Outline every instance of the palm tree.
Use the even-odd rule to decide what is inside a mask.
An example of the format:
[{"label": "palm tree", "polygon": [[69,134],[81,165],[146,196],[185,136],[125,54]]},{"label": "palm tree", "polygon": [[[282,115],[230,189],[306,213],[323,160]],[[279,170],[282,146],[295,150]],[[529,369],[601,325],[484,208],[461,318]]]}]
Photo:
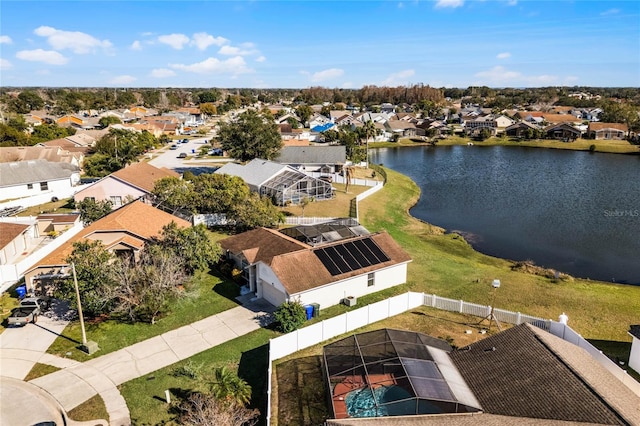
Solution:
[{"label": "palm tree", "polygon": [[364,125],[364,128],[366,140],[366,165],[368,169],[369,164],[368,157],[368,151],[369,135],[374,136],[375,136],[376,130],[374,122],[372,120],[368,120]]},{"label": "palm tree", "polygon": [[228,400],[234,400],[240,404],[245,405],[251,400],[251,388],[244,380],[240,378],[234,373],[228,370],[225,365],[213,371],[215,380],[211,386],[211,390],[216,398]]}]

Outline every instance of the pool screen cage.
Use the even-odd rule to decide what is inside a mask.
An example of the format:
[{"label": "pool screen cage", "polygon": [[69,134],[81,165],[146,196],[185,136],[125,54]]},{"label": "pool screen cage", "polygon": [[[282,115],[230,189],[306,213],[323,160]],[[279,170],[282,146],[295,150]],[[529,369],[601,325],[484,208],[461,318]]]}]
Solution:
[{"label": "pool screen cage", "polygon": [[[474,412],[481,409],[464,404],[457,398],[441,372],[441,368],[448,369],[455,368],[449,360],[448,354],[453,348],[446,342],[420,333],[389,329],[382,329],[348,337],[323,347],[323,371],[334,418],[338,419],[352,417],[373,417],[407,415]],[[456,394],[463,395],[470,390],[466,389]]]},{"label": "pool screen cage", "polygon": [[270,179],[259,187],[261,195],[270,196],[276,205],[299,204],[305,197],[310,200],[320,201],[330,199],[334,197],[334,190],[331,183],[306,175],[303,173],[292,169],[288,169]]}]

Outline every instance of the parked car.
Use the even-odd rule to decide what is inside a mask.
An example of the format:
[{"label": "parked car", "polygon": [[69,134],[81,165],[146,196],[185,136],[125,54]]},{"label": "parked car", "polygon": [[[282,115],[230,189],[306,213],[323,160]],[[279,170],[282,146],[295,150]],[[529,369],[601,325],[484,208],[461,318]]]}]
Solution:
[{"label": "parked car", "polygon": [[173,144],[170,146],[170,150],[177,150],[178,148],[179,147],[175,144]]},{"label": "parked car", "polygon": [[189,140],[185,138],[185,139],[182,140],[182,143],[188,143],[189,141]]},{"label": "parked car", "polygon": [[49,308],[49,299],[42,297],[30,297],[22,300],[17,308],[13,309],[8,319],[8,325],[23,326],[30,322],[35,324],[39,315],[44,312]]},{"label": "parked car", "polygon": [[210,155],[220,156],[223,155],[223,150],[220,148],[215,148],[208,151],[209,156]]},{"label": "parked car", "polygon": [[187,153],[182,152],[182,154],[181,152],[178,156],[178,158],[182,158],[181,159],[187,158]]}]

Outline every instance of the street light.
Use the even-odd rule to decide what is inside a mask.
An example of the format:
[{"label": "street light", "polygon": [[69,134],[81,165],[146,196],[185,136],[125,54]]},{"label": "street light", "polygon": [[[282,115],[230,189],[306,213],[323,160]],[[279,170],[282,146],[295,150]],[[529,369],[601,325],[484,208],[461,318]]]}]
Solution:
[{"label": "street light", "polygon": [[82,338],[82,343],[81,350],[89,354],[92,354],[98,350],[98,346],[97,343],[92,341],[88,342],[86,337],[86,333],[83,315],[80,296],[75,266],[75,262],[72,262],[71,265],[74,285],[76,294],[78,310],[79,317],[81,326]]}]

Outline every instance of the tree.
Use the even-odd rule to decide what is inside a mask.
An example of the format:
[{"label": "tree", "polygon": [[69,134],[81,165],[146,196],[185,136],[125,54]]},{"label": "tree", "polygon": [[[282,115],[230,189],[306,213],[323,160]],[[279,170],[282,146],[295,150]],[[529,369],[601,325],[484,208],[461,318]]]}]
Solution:
[{"label": "tree", "polygon": [[307,127],[309,118],[313,115],[313,111],[310,106],[306,105],[301,105],[296,108],[296,113],[305,127],[306,125]]},{"label": "tree", "polygon": [[180,404],[178,408],[180,412],[179,419],[180,424],[199,426],[217,426],[221,425],[230,426],[254,426],[258,421],[259,411],[255,409],[251,410],[237,403],[218,399],[214,396],[196,392],[189,395],[188,399]]},{"label": "tree", "polygon": [[251,388],[246,382],[224,366],[217,368],[214,372],[214,380],[211,386],[211,390],[214,396],[219,399],[237,403],[240,405],[244,405],[248,404],[251,398]]},{"label": "tree", "polygon": [[112,203],[108,200],[97,201],[92,198],[86,198],[76,204],[76,208],[80,211],[80,217],[84,224],[87,225],[105,216],[111,212],[113,207]]},{"label": "tree", "polygon": [[110,115],[111,116],[105,116],[100,118],[99,121],[99,125],[103,128],[105,128],[112,124],[121,124],[122,122],[118,117]]},{"label": "tree", "polygon": [[149,247],[158,246],[161,250],[169,253],[175,257],[182,259],[185,272],[191,274],[198,270],[206,270],[209,266],[217,261],[222,253],[220,246],[212,241],[209,233],[203,224],[192,227],[182,228],[178,228],[174,221],[163,227],[159,237],[153,239],[148,243]]},{"label": "tree", "polygon": [[298,301],[287,301],[279,306],[274,313],[274,318],[276,321],[279,330],[284,333],[288,333],[297,329],[306,321],[306,312],[304,306]]},{"label": "tree", "polygon": [[196,95],[198,105],[199,104],[200,104],[200,108],[202,108],[202,104],[209,103],[207,104],[212,104],[218,100],[220,96],[220,93],[216,90],[208,90],[210,91],[205,91],[201,92]]},{"label": "tree", "polygon": [[182,209],[186,209],[194,211],[193,204],[194,198],[193,183],[188,180],[175,177],[167,177],[157,180],[152,191],[152,192],[157,202],[161,205],[175,210]]},{"label": "tree", "polygon": [[217,115],[217,108],[215,104],[208,102],[207,103],[203,103],[199,105],[199,106],[201,113],[211,116]]},{"label": "tree", "polygon": [[253,229],[259,227],[274,227],[278,224],[283,222],[283,213],[275,206],[270,198],[262,196],[256,193],[250,193],[244,203],[237,205],[227,214],[227,218],[235,220],[237,230],[244,230]]},{"label": "tree", "polygon": [[[84,316],[94,317],[111,312],[116,302],[109,296],[117,285],[112,272],[111,264],[115,259],[113,255],[107,251],[100,241],[83,240],[73,243],[73,250],[71,254],[65,261],[69,264],[75,264],[78,285],[82,299],[82,305]],[[77,309],[77,302],[73,278],[70,276],[57,282],[53,296],[69,302],[72,308]]]},{"label": "tree", "polygon": [[305,197],[302,198],[299,204],[302,210],[302,217],[304,217],[304,212],[305,208],[309,205],[311,201],[309,198],[305,196]]},{"label": "tree", "polygon": [[253,110],[248,110],[238,116],[237,121],[221,124],[218,133],[218,138],[223,149],[228,152],[230,156],[244,162],[256,158],[260,158],[269,160],[274,158],[279,152],[282,147],[282,140],[278,130],[278,126],[274,122],[270,122]]},{"label": "tree", "polygon": [[194,194],[198,194],[194,201],[195,210],[201,213],[231,213],[241,204],[245,203],[250,195],[250,190],[241,177],[212,173],[210,174],[200,174],[193,179]]}]

